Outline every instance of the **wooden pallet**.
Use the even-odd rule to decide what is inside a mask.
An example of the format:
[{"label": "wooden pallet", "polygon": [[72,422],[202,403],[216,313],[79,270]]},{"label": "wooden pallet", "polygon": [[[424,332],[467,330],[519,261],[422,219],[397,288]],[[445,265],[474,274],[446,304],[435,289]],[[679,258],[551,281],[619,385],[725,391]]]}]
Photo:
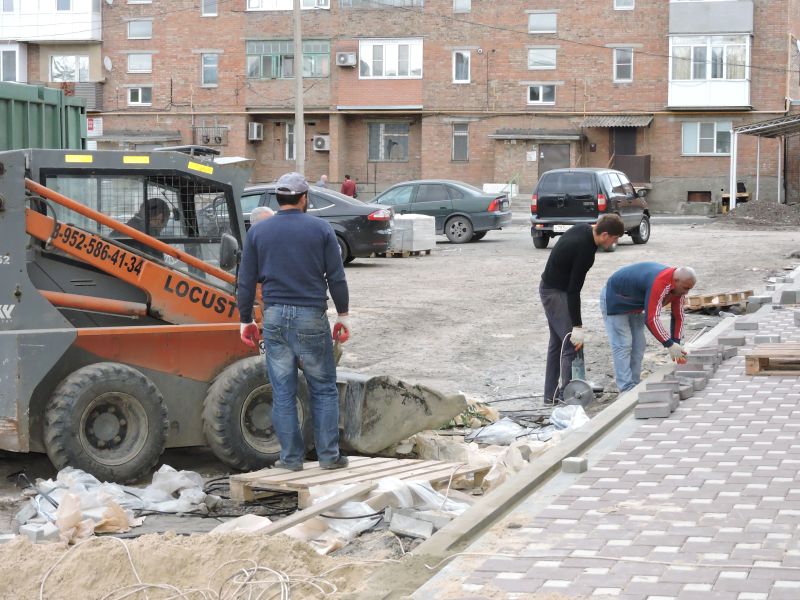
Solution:
[{"label": "wooden pallet", "polygon": [[780,343],[778,344],[762,344],[745,353],[745,374],[750,375],[777,375],[800,376],[800,343]]},{"label": "wooden pallet", "polygon": [[326,470],[319,468],[319,462],[305,463],[303,471],[295,472],[283,469],[268,468],[249,473],[230,476],[230,499],[241,503],[254,500],[258,497],[278,492],[298,492],[298,507],[304,508],[310,505],[309,489],[314,486],[325,484],[343,484],[370,483],[389,477],[412,481],[426,481],[432,484],[449,482],[452,477],[471,476],[475,486],[479,486],[490,467],[471,467],[458,463],[428,460],[355,457],[350,457],[350,464],[347,468],[335,470]]},{"label": "wooden pallet", "polygon": [[691,310],[701,310],[709,308],[718,308],[727,307],[745,302],[747,298],[753,295],[753,290],[740,291],[716,294],[688,296],[687,299],[686,309]]},{"label": "wooden pallet", "polygon": [[426,256],[431,254],[431,249],[421,250],[413,251],[409,250],[397,251],[390,251],[383,253],[375,253],[375,257],[387,258],[388,257],[397,258],[401,258],[413,256]]}]

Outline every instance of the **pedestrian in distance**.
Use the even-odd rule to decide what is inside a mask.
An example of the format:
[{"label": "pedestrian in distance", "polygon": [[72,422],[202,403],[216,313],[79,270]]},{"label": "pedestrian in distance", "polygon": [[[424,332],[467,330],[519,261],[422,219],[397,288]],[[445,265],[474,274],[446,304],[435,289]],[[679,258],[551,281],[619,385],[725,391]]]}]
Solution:
[{"label": "pedestrian in distance", "polygon": [[250,214],[250,220],[251,226],[261,221],[263,221],[273,216],[274,212],[271,208],[263,206],[256,206]]},{"label": "pedestrian in distance", "polygon": [[581,291],[587,274],[593,265],[597,248],[610,249],[624,233],[624,224],[617,214],[604,214],[593,224],[580,224],[572,227],[562,235],[551,252],[541,277],[539,293],[547,320],[550,334],[548,343],[544,393],[544,403],[555,403],[562,393],[563,387],[570,381],[572,363],[584,343],[581,309]]},{"label": "pedestrian in distance", "polygon": [[[697,278],[694,270],[688,267],[670,267],[656,262],[640,262],[621,268],[610,277],[600,294],[600,307],[611,347],[616,381],[620,394],[634,387],[641,381],[641,369],[646,343],[644,331],[646,327],[657,340],[667,349],[672,360],[680,364],[685,363],[687,354],[681,343],[683,332],[685,296],[695,286]],[[668,331],[660,321],[662,306],[671,305],[671,323]]]},{"label": "pedestrian in distance", "polygon": [[345,195],[356,198],[356,183],[346,174],[342,183],[340,192]]},{"label": "pedestrian in distance", "polygon": [[316,187],[327,188],[328,177],[327,174],[322,174],[316,183]]},{"label": "pedestrian in distance", "polygon": [[244,244],[238,279],[237,303],[240,314],[240,335],[245,344],[255,348],[259,340],[259,330],[252,317],[256,283],[261,282],[263,301],[263,333],[267,366],[273,397],[272,422],[280,444],[280,459],[275,466],[295,471],[303,470],[305,446],[298,420],[296,400],[298,374],[296,361],[302,360],[303,370],[309,389],[315,445],[320,467],[324,469],[346,468],[349,460],[339,450],[339,397],[336,381],[336,369],[330,325],[327,318],[327,292],[331,296],[338,314],[332,337],[340,342],[346,342],[350,334],[348,318],[349,292],[338,243],[332,227],[325,221],[306,214],[308,203],[308,183],[302,175],[292,172],[282,176],[277,180],[276,194],[280,209],[273,217],[249,230]]}]

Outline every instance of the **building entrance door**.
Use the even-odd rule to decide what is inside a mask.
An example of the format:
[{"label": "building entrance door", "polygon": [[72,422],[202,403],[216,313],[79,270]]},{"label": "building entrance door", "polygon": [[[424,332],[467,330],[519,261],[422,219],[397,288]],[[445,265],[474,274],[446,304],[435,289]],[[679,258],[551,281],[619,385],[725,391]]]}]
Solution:
[{"label": "building entrance door", "polygon": [[636,155],[636,136],[637,130],[633,127],[616,127],[610,129],[611,138],[610,149],[610,156],[621,155]]},{"label": "building entrance door", "polygon": [[570,144],[539,144],[539,178],[547,171],[554,169],[570,167]]}]

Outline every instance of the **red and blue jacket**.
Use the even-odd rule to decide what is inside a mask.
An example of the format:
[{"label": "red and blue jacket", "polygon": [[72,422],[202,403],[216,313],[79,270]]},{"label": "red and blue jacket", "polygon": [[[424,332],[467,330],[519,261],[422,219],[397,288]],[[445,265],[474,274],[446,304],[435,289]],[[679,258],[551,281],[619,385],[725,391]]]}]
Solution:
[{"label": "red and blue jacket", "polygon": [[[616,271],[609,279],[606,285],[606,311],[609,316],[644,311],[646,325],[654,337],[667,348],[674,343],[680,343],[683,333],[685,296],[673,295],[673,275],[675,268],[652,262],[643,262],[630,265]],[[660,319],[662,307],[669,302],[671,306],[671,333],[666,330]]]}]

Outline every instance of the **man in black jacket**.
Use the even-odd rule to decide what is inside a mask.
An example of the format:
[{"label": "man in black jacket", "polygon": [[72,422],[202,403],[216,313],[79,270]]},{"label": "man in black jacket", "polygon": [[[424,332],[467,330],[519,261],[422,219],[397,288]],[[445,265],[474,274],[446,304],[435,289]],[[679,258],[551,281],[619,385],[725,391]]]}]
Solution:
[{"label": "man in black jacket", "polygon": [[[582,224],[574,226],[562,235],[551,252],[542,275],[539,291],[542,303],[548,322],[550,334],[547,356],[544,393],[544,403],[554,403],[565,385],[570,381],[572,363],[578,350],[583,346],[584,338],[581,315],[581,302],[580,295],[587,273],[594,263],[597,247],[611,248],[624,233],[624,224],[617,214],[607,214],[601,216],[594,225]],[[564,343],[569,333],[569,343]]]}]

